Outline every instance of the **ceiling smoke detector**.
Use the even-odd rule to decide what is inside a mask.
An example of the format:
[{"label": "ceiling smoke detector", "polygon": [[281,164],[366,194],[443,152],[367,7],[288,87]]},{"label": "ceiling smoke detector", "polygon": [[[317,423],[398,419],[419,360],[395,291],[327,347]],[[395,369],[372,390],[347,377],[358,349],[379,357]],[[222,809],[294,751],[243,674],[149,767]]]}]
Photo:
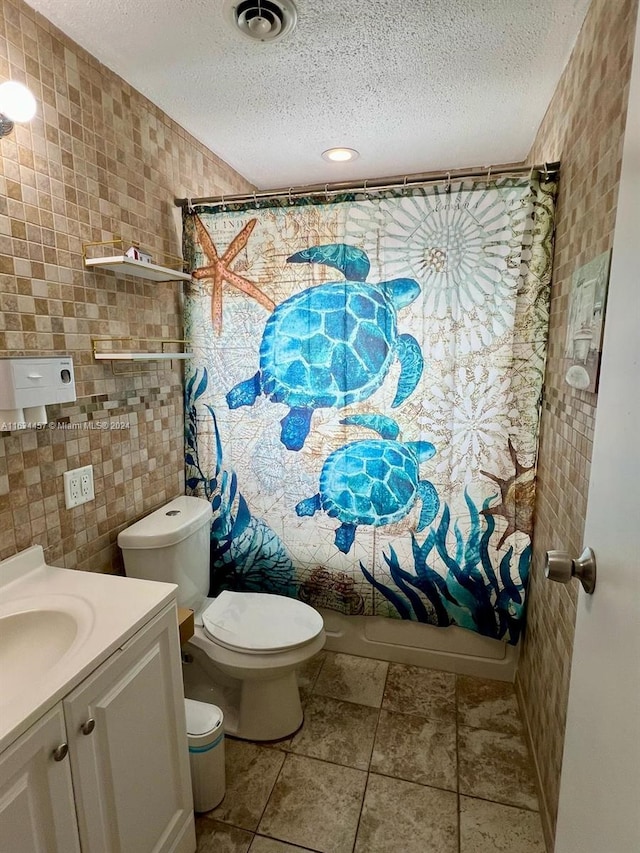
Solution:
[{"label": "ceiling smoke detector", "polygon": [[296,8],[292,0],[243,0],[239,2],[235,0],[227,0],[224,10],[227,17],[245,36],[254,40],[265,42],[272,42],[280,39],[294,29],[297,18]]}]

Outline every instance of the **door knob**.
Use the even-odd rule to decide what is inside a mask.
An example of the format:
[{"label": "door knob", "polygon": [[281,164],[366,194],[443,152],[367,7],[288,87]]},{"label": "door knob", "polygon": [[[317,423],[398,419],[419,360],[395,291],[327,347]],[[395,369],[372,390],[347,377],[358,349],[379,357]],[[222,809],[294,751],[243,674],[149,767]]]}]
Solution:
[{"label": "door knob", "polygon": [[545,575],[548,579],[567,584],[572,577],[578,577],[586,593],[590,594],[594,592],[596,581],[596,564],[595,555],[591,548],[585,548],[580,557],[573,559],[569,553],[561,551],[552,550],[546,552]]}]

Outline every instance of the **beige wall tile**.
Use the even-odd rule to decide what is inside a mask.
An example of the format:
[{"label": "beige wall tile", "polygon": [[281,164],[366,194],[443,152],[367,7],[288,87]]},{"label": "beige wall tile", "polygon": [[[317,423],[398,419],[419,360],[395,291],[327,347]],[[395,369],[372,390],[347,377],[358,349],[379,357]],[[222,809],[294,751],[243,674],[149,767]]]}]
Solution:
[{"label": "beige wall tile", "polygon": [[570,388],[564,381],[563,358],[572,274],[577,268],[611,247],[615,222],[622,140],[625,125],[637,0],[593,0],[580,34],[530,152],[529,162],[561,161],[551,308],[549,350],[543,399],[533,559],[528,602],[528,623],[516,679],[541,780],[541,809],[548,845],[551,850],[556,820],[577,595],[575,582],[565,588],[544,579],[544,555],[548,549],[563,549],[578,555],[582,549],[597,395]]},{"label": "beige wall tile", "polygon": [[[26,82],[38,101],[38,114],[30,124],[17,127],[0,145],[0,356],[70,354],[74,359],[78,400],[70,405],[48,407],[49,417],[59,428],[0,434],[0,559],[33,544],[42,544],[49,562],[96,571],[119,571],[121,565],[115,537],[121,528],[183,491],[183,455],[182,372],[177,362],[169,367],[150,365],[143,375],[113,376],[110,365],[93,361],[92,336],[182,337],[181,284],[157,284],[84,269],[82,243],[118,237],[139,242],[159,260],[163,254],[181,255],[181,225],[173,198],[239,192],[251,185],[153,105],[20,0],[4,0],[0,8],[0,75]],[[69,511],[64,506],[62,471],[88,464],[94,464],[96,501]]]}]

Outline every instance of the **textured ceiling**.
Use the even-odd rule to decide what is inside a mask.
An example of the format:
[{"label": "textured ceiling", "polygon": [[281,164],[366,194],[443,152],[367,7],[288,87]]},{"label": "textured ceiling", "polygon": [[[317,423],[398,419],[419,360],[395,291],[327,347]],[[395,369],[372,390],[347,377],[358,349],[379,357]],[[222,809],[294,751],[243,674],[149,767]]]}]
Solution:
[{"label": "textured ceiling", "polygon": [[[519,161],[526,156],[584,18],[589,0],[337,0],[297,0],[298,24],[293,34],[270,45],[251,41],[230,26],[223,14],[223,0],[28,0],[29,4],[132,85],[261,189]],[[338,145],[356,148],[362,156],[352,164],[328,164],[320,158],[322,150]]]}]

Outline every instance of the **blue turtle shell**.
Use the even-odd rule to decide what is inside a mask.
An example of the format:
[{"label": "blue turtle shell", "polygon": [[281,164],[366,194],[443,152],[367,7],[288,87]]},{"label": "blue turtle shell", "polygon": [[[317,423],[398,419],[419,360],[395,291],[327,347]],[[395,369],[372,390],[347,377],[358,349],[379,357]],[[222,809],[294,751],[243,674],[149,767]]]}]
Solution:
[{"label": "blue turtle shell", "polygon": [[293,407],[340,407],[366,399],[380,387],[394,358],[397,337],[396,308],[387,294],[379,287],[360,281],[339,281],[311,287],[291,297],[277,306],[267,322],[260,349],[261,389],[273,402],[281,402]]},{"label": "blue turtle shell", "polygon": [[373,439],[354,441],[336,450],[326,459],[320,477],[320,501],[325,512],[346,524],[379,526],[393,523],[402,519],[410,510],[417,496],[419,477],[419,462],[416,453],[410,448],[395,440]]}]

